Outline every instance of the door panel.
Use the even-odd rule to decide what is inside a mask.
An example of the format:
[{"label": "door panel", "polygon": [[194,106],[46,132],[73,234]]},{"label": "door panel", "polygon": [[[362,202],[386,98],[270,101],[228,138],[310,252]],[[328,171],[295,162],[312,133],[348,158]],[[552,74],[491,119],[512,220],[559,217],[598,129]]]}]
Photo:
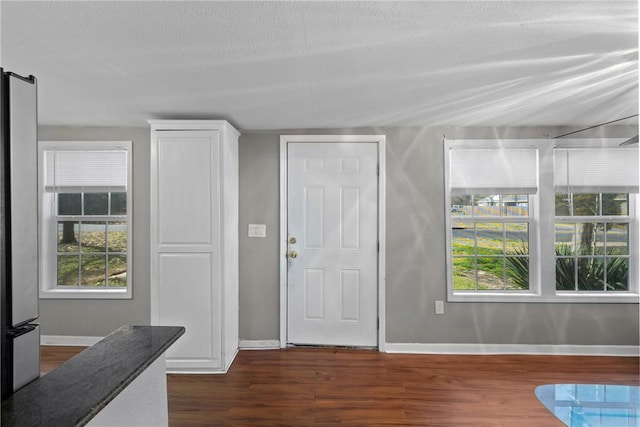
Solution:
[{"label": "door panel", "polygon": [[[212,281],[213,260],[211,254],[205,253],[164,253],[159,255],[159,275],[158,279],[159,297],[158,317],[163,320],[158,324],[165,325],[180,325],[185,327],[187,332],[173,345],[167,351],[167,357],[172,358],[175,365],[183,364],[192,365],[199,361],[208,363],[212,360],[219,362],[219,329],[213,326],[219,324],[219,319],[212,319],[212,315],[218,312],[218,295],[217,282]],[[208,284],[198,286],[199,283]],[[212,335],[216,338],[211,340]]]},{"label": "door panel", "polygon": [[212,229],[212,208],[217,202],[216,184],[217,179],[211,166],[219,164],[217,148],[219,143],[219,133],[204,132],[191,132],[187,144],[185,144],[185,133],[173,132],[158,137],[157,146],[157,162],[166,170],[173,172],[158,175],[158,232],[160,245],[174,245],[185,244],[189,246],[213,244]]},{"label": "door panel", "polygon": [[358,250],[360,241],[359,233],[360,231],[360,192],[359,188],[341,188],[340,209],[340,231],[341,243],[340,247],[343,249],[351,249]]},{"label": "door panel", "polygon": [[295,344],[377,346],[377,234],[378,226],[377,143],[288,143],[288,221],[289,251],[287,285],[287,328],[288,342]]},{"label": "door panel", "polygon": [[360,297],[360,274],[359,270],[349,270],[343,269],[341,272],[340,291],[341,297],[341,320],[346,321],[359,321],[360,319],[359,305]]},{"label": "door panel", "polygon": [[304,317],[305,321],[314,320],[324,320],[324,269],[304,269],[304,304],[305,310]]},{"label": "door panel", "polygon": [[322,249],[324,246],[324,239],[325,209],[324,205],[325,197],[325,191],[324,187],[308,187],[304,188],[305,198],[303,206],[305,216],[304,229],[304,243],[306,249]]}]

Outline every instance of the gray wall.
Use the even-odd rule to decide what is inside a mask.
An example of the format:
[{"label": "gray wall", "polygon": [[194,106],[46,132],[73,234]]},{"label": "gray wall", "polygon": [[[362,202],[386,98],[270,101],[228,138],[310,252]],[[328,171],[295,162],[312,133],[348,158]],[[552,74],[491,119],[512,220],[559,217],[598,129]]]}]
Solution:
[{"label": "gray wall", "polygon": [[[443,134],[452,139],[475,138],[537,138],[569,132],[570,128],[487,129],[479,128],[388,128],[264,131],[243,131],[240,140],[240,339],[245,340],[279,340],[279,134],[335,134],[342,133],[387,135],[387,259],[386,319],[387,343],[465,343],[638,345],[639,321],[638,304],[445,303],[445,316],[436,316],[433,311],[433,300],[446,300],[445,229],[443,181]],[[41,301],[41,318],[43,335],[102,336],[124,324],[149,324],[149,133],[147,129],[45,127],[40,129],[40,140],[134,140],[134,242],[133,301]],[[581,136],[628,136],[637,132],[637,127],[612,127]],[[247,226],[251,223],[267,224],[267,235],[265,239],[247,237]]]},{"label": "gray wall", "polygon": [[[487,129],[477,128],[388,128],[340,129],[314,131],[244,132],[240,139],[240,335],[243,340],[279,340],[279,273],[277,265],[279,249],[279,134],[385,134],[387,138],[386,309],[386,341],[392,343],[570,344],[578,345],[637,345],[639,332],[638,304],[445,303],[445,315],[435,316],[433,308],[433,300],[446,300],[445,218],[443,180],[443,134],[452,139],[497,138],[537,138],[565,133],[572,129],[532,128]],[[246,238],[246,225],[255,222],[267,224],[267,239]],[[637,129],[617,127],[607,129],[607,136],[629,136]],[[602,129],[595,133],[584,133],[579,136],[604,136]]]},{"label": "gray wall", "polygon": [[42,335],[104,336],[123,325],[148,325],[150,320],[150,298],[149,265],[150,255],[149,210],[150,202],[149,193],[150,161],[150,131],[146,128],[92,128],[70,127],[40,127],[38,137],[42,141],[132,141],[133,151],[133,236],[133,270],[132,274],[133,298],[128,300],[40,300],[40,317],[41,331]]}]

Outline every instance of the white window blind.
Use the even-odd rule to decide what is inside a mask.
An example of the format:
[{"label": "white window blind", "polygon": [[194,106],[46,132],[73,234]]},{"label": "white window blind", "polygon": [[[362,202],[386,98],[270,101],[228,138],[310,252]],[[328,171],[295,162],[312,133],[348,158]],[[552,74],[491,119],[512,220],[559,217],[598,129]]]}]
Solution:
[{"label": "white window blind", "polygon": [[482,149],[466,148],[451,148],[450,153],[450,186],[452,194],[533,194],[537,192],[538,153],[536,148],[509,149],[499,148]]},{"label": "white window blind", "polygon": [[564,148],[554,149],[554,180],[557,193],[637,193],[639,189],[638,159],[638,149],[632,148]]},{"label": "white window blind", "polygon": [[65,150],[57,151],[45,151],[45,190],[49,192],[63,192],[67,193],[80,192],[125,192],[127,188],[127,150],[94,150],[72,151]]}]

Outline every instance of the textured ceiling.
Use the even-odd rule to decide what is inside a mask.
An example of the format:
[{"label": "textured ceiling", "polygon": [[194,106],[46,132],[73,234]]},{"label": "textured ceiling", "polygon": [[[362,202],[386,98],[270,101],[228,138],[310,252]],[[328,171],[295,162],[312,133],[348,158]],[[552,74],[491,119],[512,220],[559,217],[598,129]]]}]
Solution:
[{"label": "textured ceiling", "polygon": [[225,118],[242,129],[320,128],[401,125],[519,126],[526,125],[593,125],[638,113],[638,3],[634,1],[578,1],[328,2],[90,1],[0,1],[0,61],[5,70],[38,77],[40,124],[56,125],[145,126],[148,118]]}]

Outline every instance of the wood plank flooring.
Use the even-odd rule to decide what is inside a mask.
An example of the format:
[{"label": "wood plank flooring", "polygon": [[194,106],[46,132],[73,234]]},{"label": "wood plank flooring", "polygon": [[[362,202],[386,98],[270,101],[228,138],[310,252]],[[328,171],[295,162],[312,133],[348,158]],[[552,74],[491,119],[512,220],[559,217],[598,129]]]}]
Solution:
[{"label": "wood plank flooring", "polygon": [[[168,375],[169,420],[171,426],[280,426],[332,425],[339,424],[356,426],[513,426],[524,427],[563,426],[538,401],[534,394],[535,386],[550,383],[598,383],[640,385],[639,359],[634,357],[514,356],[470,356],[387,354],[366,350],[319,348],[294,348],[283,350],[241,351],[226,375]],[[42,371],[46,372],[83,348],[75,347],[44,347],[42,351]]]}]

